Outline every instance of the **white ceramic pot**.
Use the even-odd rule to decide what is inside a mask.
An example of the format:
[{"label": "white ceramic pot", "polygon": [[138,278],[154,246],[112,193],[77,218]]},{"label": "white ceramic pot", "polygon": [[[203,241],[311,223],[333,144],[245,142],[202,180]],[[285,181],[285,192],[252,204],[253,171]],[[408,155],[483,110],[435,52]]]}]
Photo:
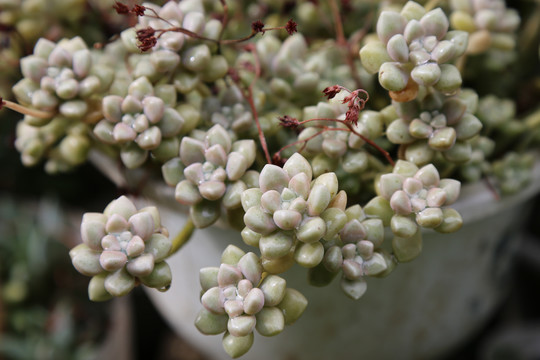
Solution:
[{"label": "white ceramic pot", "polygon": [[[257,334],[252,349],[241,359],[274,360],[286,359],[305,360],[352,358],[401,359],[430,358],[444,354],[465,341],[483,325],[508,291],[509,285],[506,276],[513,251],[522,233],[520,229],[527,216],[531,197],[540,190],[540,181],[535,181],[518,195],[497,201],[484,183],[464,186],[459,202],[454,206],[462,215],[466,224],[457,234],[447,235],[430,232],[425,234],[422,254],[411,263],[401,264],[389,277],[368,279],[368,290],[362,298],[356,301],[349,299],[341,292],[337,277],[328,287],[320,288],[311,287],[306,283],[307,270],[296,266],[283,275],[289,286],[300,290],[309,300],[308,308],[298,321],[273,338],[264,338]],[[199,333],[193,323],[200,308],[198,270],[207,266],[219,266],[221,253],[228,244],[234,244],[246,250],[250,250],[242,241],[239,233],[229,229],[213,227],[196,231],[189,243],[169,260],[173,273],[173,285],[167,293],[149,290],[148,294],[160,312],[178,334],[197,348],[210,359],[229,359],[221,345],[221,336],[206,336]],[[181,229],[186,219],[173,201],[159,205],[163,223],[173,235]],[[535,179],[540,179],[540,167],[536,166]]]}]

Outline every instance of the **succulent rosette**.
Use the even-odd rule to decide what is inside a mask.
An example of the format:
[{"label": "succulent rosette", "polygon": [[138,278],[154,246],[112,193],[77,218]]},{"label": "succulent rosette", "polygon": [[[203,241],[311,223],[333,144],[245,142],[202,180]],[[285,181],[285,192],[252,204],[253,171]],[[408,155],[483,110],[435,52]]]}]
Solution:
[{"label": "succulent rosette", "polygon": [[164,261],[169,255],[172,244],[168,237],[168,231],[161,225],[159,211],[154,207],[148,207],[138,210],[132,202],[124,195],[110,203],[102,213],[85,213],[81,225],[81,235],[83,243],[75,247],[69,252],[74,266],[83,275],[92,276],[88,289],[90,299],[96,301],[103,301],[115,296],[122,296],[127,294],[137,285],[141,283],[149,287],[166,290],[170,285],[172,275],[168,264]]},{"label": "succulent rosette", "polygon": [[[356,87],[355,81],[351,76],[351,66],[353,66],[363,84],[370,86],[373,82],[370,75],[360,66],[359,61],[355,61],[352,65],[346,63],[344,51],[333,41],[328,41],[316,47],[310,47],[304,36],[298,32],[282,40],[270,33],[267,33],[255,41],[256,52],[265,81],[257,81],[253,88],[262,90],[264,102],[260,101],[266,108],[281,109],[279,108],[294,109],[315,104],[320,100],[320,91],[325,88],[338,83],[348,88]],[[244,69],[246,63],[255,65],[256,61],[251,54],[242,54],[236,61],[237,66],[240,70],[240,74],[245,83],[250,83],[254,76],[251,67]]]},{"label": "succulent rosette", "polygon": [[[377,33],[379,40],[367,43],[360,51],[361,62],[370,73],[379,73],[379,81],[382,87],[391,92],[395,100],[406,101],[414,99],[418,90],[418,86],[432,87],[441,92],[448,94],[454,93],[460,88],[462,80],[459,70],[449,62],[456,59],[466,51],[468,33],[464,31],[448,31],[449,21],[444,12],[439,8],[429,11],[417,3],[409,0],[400,12],[385,10],[381,13],[377,22]],[[405,90],[409,91],[401,94]]]},{"label": "succulent rosette", "polygon": [[154,87],[145,76],[132,81],[128,88],[128,94],[124,97],[116,95],[109,95],[103,98],[102,104],[103,118],[94,128],[94,133],[98,139],[107,144],[120,145],[120,156],[124,165],[129,168],[135,168],[141,166],[146,160],[149,153],[155,158],[162,161],[168,160],[177,154],[180,142],[177,136],[184,126],[184,118],[176,109],[176,91],[172,85],[164,84]]},{"label": "succulent rosette", "polygon": [[[327,172],[331,172],[351,174],[360,174],[369,168],[368,154],[364,149],[365,141],[357,133],[369,139],[376,139],[382,135],[384,126],[383,118],[379,112],[367,110],[361,112],[356,123],[350,125],[355,133],[351,132],[347,126],[340,122],[318,121],[312,121],[308,122],[298,136],[297,150],[304,156],[309,159],[313,169],[313,173],[315,177]],[[339,98],[335,100],[333,98],[330,103],[319,102],[316,106],[309,106],[304,108],[302,118],[306,120],[321,118],[342,120],[346,118],[345,112],[347,107],[342,104]],[[319,126],[324,126],[327,128],[322,130]]]},{"label": "succulent rosette", "polygon": [[472,92],[466,92],[457,96],[446,97],[436,93],[427,96],[420,101],[417,99],[407,103],[394,103],[398,117],[388,125],[386,134],[389,141],[400,145],[405,159],[421,166],[432,162],[437,152],[441,153],[446,160],[453,163],[464,163],[470,160],[472,150],[469,140],[479,134],[483,123],[473,114],[476,109],[477,96]]},{"label": "succulent rosette", "polygon": [[502,129],[516,118],[516,104],[510,99],[504,98],[500,98],[494,95],[488,95],[481,98],[478,103],[476,114],[483,124],[488,130],[497,129]]},{"label": "succulent rosette", "polygon": [[245,138],[251,135],[255,129],[255,124],[252,113],[242,96],[241,91],[238,86],[221,83],[218,83],[219,88],[217,96],[212,96],[205,98],[201,107],[202,115],[202,119],[207,126],[220,125],[225,129],[232,132],[230,136],[234,139],[238,137]]},{"label": "succulent rosette", "polygon": [[358,299],[365,293],[367,286],[365,276],[381,276],[389,274],[395,266],[395,262],[390,255],[381,248],[384,240],[384,227],[381,219],[374,217],[368,217],[359,205],[354,205],[346,209],[347,222],[335,240],[328,244],[322,264],[326,270],[333,275],[325,276],[321,273],[322,269],[310,273],[310,281],[317,285],[326,285],[339,270],[342,274],[340,285],[345,294],[354,299]]},{"label": "succulent rosette", "polygon": [[203,292],[201,302],[204,308],[200,311],[195,322],[196,327],[203,333],[209,335],[216,335],[224,332],[223,345],[226,352],[233,358],[239,357],[249,350],[254,340],[253,330],[264,336],[274,336],[283,331],[285,325],[292,324],[301,316],[307,305],[307,299],[299,292],[286,286],[286,280],[276,275],[270,275],[264,274],[260,259],[252,252],[246,253],[237,247],[229,245],[223,253],[220,267],[208,267],[200,270],[200,280]]},{"label": "succulent rosette", "polygon": [[505,195],[510,195],[518,192],[529,184],[533,178],[532,173],[535,161],[535,156],[531,153],[519,154],[515,152],[510,152],[501,159],[493,163],[493,167],[492,167],[498,189]]},{"label": "succulent rosette", "polygon": [[[194,89],[196,85],[202,82],[212,82],[225,76],[228,69],[228,64],[226,59],[223,55],[215,54],[215,48],[207,41],[200,41],[195,37],[201,37],[209,39],[218,39],[223,26],[219,20],[208,18],[202,3],[197,1],[170,1],[161,6],[150,3],[143,3],[144,14],[149,16],[140,16],[138,24],[134,27],[124,30],[120,35],[125,48],[133,54],[134,76],[146,76],[153,80],[158,79],[165,73],[175,72],[174,83],[180,93],[187,93]],[[170,30],[176,27],[190,31],[194,36],[187,35],[180,31]]]},{"label": "succulent rosette", "polygon": [[492,48],[501,51],[510,51],[514,49],[516,45],[516,38],[515,33],[520,24],[520,18],[516,10],[507,8],[504,0],[452,0],[450,3],[451,12],[450,23],[453,29],[465,31],[469,33],[469,42],[467,48],[467,54],[474,55],[484,53]]},{"label": "succulent rosette", "polygon": [[59,31],[64,33],[67,28],[74,27],[84,16],[86,9],[86,4],[85,0],[72,0],[66,1],[58,0],[46,1],[24,0],[2,0],[0,3],[0,8],[3,12],[0,16],[0,21],[6,28],[13,27],[24,42],[33,44],[41,36],[50,38],[54,33]]},{"label": "succulent rosette", "polygon": [[307,268],[312,268],[320,263],[324,255],[324,246],[320,240],[332,240],[344,226],[347,219],[344,211],[347,199],[344,191],[338,192],[338,181],[335,173],[326,173],[312,180],[312,168],[308,161],[296,152],[286,162],[282,168],[275,165],[265,165],[259,176],[259,187],[245,190],[242,194],[242,205],[245,211],[244,221],[246,228],[241,232],[245,242],[260,249],[265,270],[271,273],[282,273],[295,262]]},{"label": "succulent rosette", "polygon": [[70,171],[76,166],[85,162],[91,146],[91,142],[88,136],[90,129],[89,125],[79,122],[75,122],[62,116],[57,116],[45,125],[41,126],[32,126],[23,121],[17,123],[15,147],[21,154],[21,162],[26,166],[33,166],[39,163],[40,161],[45,160],[45,170],[49,173],[57,173]]},{"label": "succulent rosette", "polygon": [[107,90],[114,78],[113,69],[102,65],[97,66],[93,55],[84,42],[79,36],[71,39],[63,39],[56,44],[48,40],[41,38],[35,45],[33,54],[21,59],[21,71],[24,78],[13,87],[13,92],[20,103],[41,110],[52,113],[50,118],[41,118],[25,115],[25,121],[30,124],[38,126],[46,124],[57,114],[72,120],[93,123],[94,121],[89,114],[99,110],[100,102],[93,97]]},{"label": "succulent rosette", "polygon": [[180,145],[179,158],[174,158],[165,164],[162,168],[165,180],[168,184],[175,187],[175,198],[181,204],[190,206],[191,217],[197,228],[207,227],[216,221],[220,214],[220,206],[222,205],[229,210],[240,208],[241,204],[240,196],[250,183],[250,173],[249,169],[255,160],[256,146],[254,140],[240,140],[232,142],[229,134],[221,125],[215,125],[205,133],[201,134],[200,138],[190,137],[184,137]]},{"label": "succulent rosette", "polygon": [[419,169],[415,164],[400,159],[396,164],[392,173],[382,175],[376,185],[379,195],[372,199],[364,208],[365,214],[381,217],[385,226],[390,226],[394,236],[392,242],[393,253],[399,262],[407,262],[418,256],[422,248],[421,228],[429,228],[444,233],[454,232],[460,229],[463,222],[459,213],[455,210],[446,206],[453,204],[458,198],[461,185],[459,181],[452,179],[441,179],[437,170],[431,163]]},{"label": "succulent rosette", "polygon": [[488,160],[494,151],[495,147],[495,142],[490,138],[483,136],[479,136],[472,139],[471,144],[472,148],[471,159],[466,163],[459,166],[459,175],[466,181],[471,183],[479,181],[482,177],[492,173],[492,165]]}]

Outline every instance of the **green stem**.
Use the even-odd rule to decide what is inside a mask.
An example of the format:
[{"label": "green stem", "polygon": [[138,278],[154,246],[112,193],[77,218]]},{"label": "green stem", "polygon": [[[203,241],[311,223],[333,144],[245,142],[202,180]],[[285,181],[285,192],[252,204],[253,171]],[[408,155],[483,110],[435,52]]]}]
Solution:
[{"label": "green stem", "polygon": [[172,241],[172,245],[171,249],[169,253],[169,256],[171,256],[177,252],[183,245],[187,243],[193,233],[195,229],[195,227],[193,222],[190,217],[188,219],[181,231],[180,231]]}]

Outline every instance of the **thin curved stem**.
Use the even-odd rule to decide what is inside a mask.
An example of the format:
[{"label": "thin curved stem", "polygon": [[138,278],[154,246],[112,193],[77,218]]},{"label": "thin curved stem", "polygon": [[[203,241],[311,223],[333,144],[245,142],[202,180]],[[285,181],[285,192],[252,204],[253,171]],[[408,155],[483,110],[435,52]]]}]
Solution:
[{"label": "thin curved stem", "polygon": [[177,252],[182,246],[186,244],[191,237],[195,229],[194,223],[189,216],[187,221],[181,231],[173,238],[172,242],[172,246],[168,256],[171,256]]},{"label": "thin curved stem", "polygon": [[57,114],[54,112],[50,112],[33,109],[28,108],[17,103],[7,100],[2,100],[0,97],[1,103],[0,108],[5,107],[22,114],[27,115],[38,118],[45,119],[49,119],[55,116]]},{"label": "thin curved stem", "polygon": [[395,164],[389,153],[373,141],[365,136],[359,133],[354,129],[352,124],[344,120],[328,118],[313,118],[315,119],[310,119],[299,122],[300,125],[311,121],[328,121],[341,123],[345,125],[348,129],[337,128],[333,130],[333,128],[327,128],[327,130],[334,131],[349,131],[359,137],[365,142],[374,148],[382,154],[393,167]]}]

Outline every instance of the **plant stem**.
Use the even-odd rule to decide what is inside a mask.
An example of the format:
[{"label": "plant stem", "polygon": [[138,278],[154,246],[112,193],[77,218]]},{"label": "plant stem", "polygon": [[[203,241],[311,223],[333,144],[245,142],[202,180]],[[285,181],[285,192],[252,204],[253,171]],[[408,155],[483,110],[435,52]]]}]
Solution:
[{"label": "plant stem", "polygon": [[336,2],[336,0],[329,0],[329,4],[331,9],[336,34],[336,38],[338,45],[344,46],[347,47],[347,41],[344,34],[343,25],[340,14],[339,8]]},{"label": "plant stem", "polygon": [[[251,45],[247,45],[245,49],[253,53],[255,64],[255,76],[253,80],[249,85],[245,91],[241,91],[243,97],[248,103],[257,127],[259,138],[266,160],[268,164],[272,164],[271,157],[268,148],[265,136],[260,123],[257,110],[254,102],[253,95],[252,86],[255,81],[259,78],[261,70],[259,58],[256,51],[255,47]],[[232,77],[233,81],[241,88],[240,80],[236,77]]]},{"label": "plant stem", "polygon": [[222,21],[222,27],[219,34],[218,39],[219,42],[223,41],[222,40],[223,34],[225,30],[229,20],[228,11],[229,11],[228,6],[226,2],[226,0],[220,0],[224,13],[224,15]]},{"label": "plant stem", "polygon": [[195,227],[193,222],[189,216],[187,221],[182,229],[175,237],[172,241],[172,246],[168,256],[171,256],[177,252],[181,247],[187,243],[194,231]]},{"label": "plant stem", "polygon": [[299,122],[299,125],[301,125],[311,121],[328,121],[341,123],[345,125],[348,129],[335,128],[336,130],[332,128],[326,128],[326,130],[335,131],[349,131],[359,137],[382,154],[393,167],[395,164],[389,153],[374,142],[370,139],[359,133],[354,129],[352,124],[344,120],[328,118],[313,118],[315,119],[310,119]]},{"label": "plant stem", "polygon": [[259,136],[259,139],[264,152],[267,163],[270,164],[272,163],[267,144],[266,139],[262,130],[255,105],[253,100],[252,91],[251,87],[248,88],[248,93],[247,100],[250,106],[257,128]]},{"label": "plant stem", "polygon": [[0,108],[5,107],[22,114],[38,118],[45,119],[49,119],[53,117],[56,113],[44,111],[33,109],[28,108],[17,103],[7,100],[2,100]]}]

